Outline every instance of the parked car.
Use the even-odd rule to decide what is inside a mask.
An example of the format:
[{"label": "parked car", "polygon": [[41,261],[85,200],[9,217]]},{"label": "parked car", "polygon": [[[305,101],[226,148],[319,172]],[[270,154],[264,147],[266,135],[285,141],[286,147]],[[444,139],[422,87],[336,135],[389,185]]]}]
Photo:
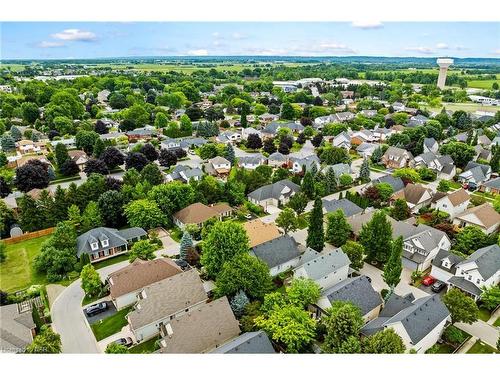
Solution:
[{"label": "parked car", "polygon": [[443,290],[446,286],[447,285],[443,282],[438,280],[431,286],[431,290],[436,293],[438,293]]},{"label": "parked car", "polygon": [[114,341],[114,343],[128,347],[130,347],[133,343],[132,338],[128,337],[124,337],[126,338],[121,338]]},{"label": "parked car", "polygon": [[92,305],[84,310],[87,316],[92,316],[98,314],[107,310],[108,308],[108,306],[106,302],[103,302]]},{"label": "parked car", "polygon": [[252,217],[253,216],[249,213],[245,215],[246,220],[247,219],[251,219]]},{"label": "parked car", "polygon": [[422,284],[426,286],[430,286],[431,285],[436,281],[436,279],[429,275],[430,276],[426,276],[422,281]]}]

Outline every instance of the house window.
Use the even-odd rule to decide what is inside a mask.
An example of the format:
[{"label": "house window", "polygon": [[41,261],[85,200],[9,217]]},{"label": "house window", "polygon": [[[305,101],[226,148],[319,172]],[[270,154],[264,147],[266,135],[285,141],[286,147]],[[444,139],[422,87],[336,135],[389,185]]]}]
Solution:
[{"label": "house window", "polygon": [[98,248],[98,244],[97,242],[93,242],[92,244],[91,242],[91,249],[93,250],[97,250]]},{"label": "house window", "polygon": [[469,281],[472,280],[472,275],[468,275],[468,279]]},{"label": "house window", "polygon": [[109,241],[107,238],[105,241],[104,239],[101,243],[103,247],[105,247],[109,246]]}]

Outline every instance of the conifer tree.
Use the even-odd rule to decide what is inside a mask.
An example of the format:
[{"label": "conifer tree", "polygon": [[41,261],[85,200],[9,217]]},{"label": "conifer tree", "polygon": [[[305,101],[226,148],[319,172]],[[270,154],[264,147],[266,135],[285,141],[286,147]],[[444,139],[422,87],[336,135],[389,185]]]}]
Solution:
[{"label": "conifer tree", "polygon": [[369,181],[370,179],[370,172],[368,160],[369,159],[365,158],[362,163],[361,167],[360,168],[359,178],[363,181]]},{"label": "conifer tree", "polygon": [[390,251],[391,251],[390,246],[392,239],[392,228],[390,222],[387,220],[386,215],[383,211],[378,211],[373,214],[372,219],[362,227],[359,237],[359,242],[364,246],[368,260],[375,260],[379,262],[385,263],[389,257]]},{"label": "conifer tree", "polygon": [[181,239],[180,246],[180,258],[185,261],[187,261],[188,251],[188,249],[193,247],[193,243],[192,238],[188,231],[185,231]]},{"label": "conifer tree", "polygon": [[402,261],[401,257],[403,248],[403,239],[401,235],[397,239],[392,242],[391,248],[391,252],[389,258],[387,262],[384,266],[383,273],[383,278],[387,285],[389,286],[390,292],[386,294],[386,301],[394,291],[395,287],[399,284],[401,278],[402,266]]},{"label": "conifer tree", "polygon": [[314,202],[313,208],[310,214],[309,221],[308,234],[306,242],[307,246],[319,252],[323,251],[324,245],[324,238],[323,215],[322,209],[323,210],[321,198],[317,197]]},{"label": "conifer tree", "polygon": [[348,223],[342,210],[338,210],[328,215],[327,224],[326,237],[326,241],[337,247],[343,246],[346,242],[349,237],[351,231],[351,227]]}]

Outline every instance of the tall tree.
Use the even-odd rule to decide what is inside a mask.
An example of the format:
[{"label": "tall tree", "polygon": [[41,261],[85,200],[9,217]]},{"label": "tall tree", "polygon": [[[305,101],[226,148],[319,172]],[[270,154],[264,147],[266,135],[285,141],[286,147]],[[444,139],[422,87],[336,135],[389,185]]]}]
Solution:
[{"label": "tall tree", "polygon": [[146,239],[147,240],[140,240],[134,243],[131,248],[129,252],[129,260],[131,263],[138,258],[144,260],[151,260],[156,257],[154,253],[158,248],[158,245],[154,244],[150,240]]},{"label": "tall tree", "polygon": [[86,264],[82,269],[80,274],[82,289],[85,291],[86,295],[90,297],[97,296],[101,293],[102,289],[102,283],[99,274],[91,264]]},{"label": "tall tree", "polygon": [[463,322],[469,324],[471,324],[477,321],[479,316],[479,310],[475,302],[472,298],[467,296],[457,288],[453,288],[444,295],[443,300],[444,303],[450,312],[451,316],[452,323]]},{"label": "tall tree", "polygon": [[402,236],[400,236],[393,241],[391,247],[391,252],[387,262],[384,266],[383,273],[383,278],[386,283],[389,287],[390,291],[386,296],[386,301],[394,292],[395,287],[399,284],[401,278],[402,266],[402,259],[401,259],[403,248],[403,240]]},{"label": "tall tree", "polygon": [[333,168],[327,168],[325,175],[325,185],[327,193],[330,194],[334,193],[337,190],[338,186],[338,182],[336,174]]},{"label": "tall tree", "polygon": [[35,159],[29,161],[22,166],[16,169],[16,174],[15,183],[17,188],[23,192],[27,192],[35,188],[43,189],[47,187],[49,183],[49,173],[48,171],[49,167],[47,164]]},{"label": "tall tree", "polygon": [[340,247],[344,245],[349,237],[351,232],[351,228],[346,219],[343,211],[340,209],[332,213],[328,214],[327,219],[326,241],[337,247]]},{"label": "tall tree", "polygon": [[317,197],[314,202],[314,205],[309,217],[308,233],[306,242],[307,246],[319,252],[323,251],[324,245],[324,234],[322,204],[321,198]]},{"label": "tall tree", "polygon": [[209,276],[214,277],[219,273],[225,263],[237,255],[248,251],[249,247],[249,240],[246,232],[240,224],[228,221],[224,222],[220,221],[215,223],[204,240],[203,251],[201,257],[201,263],[205,268]]},{"label": "tall tree", "polygon": [[26,353],[31,354],[54,354],[61,353],[62,349],[61,339],[59,334],[55,333],[51,328],[47,326],[43,326],[40,333],[34,338],[31,344],[26,347]]},{"label": "tall tree", "polygon": [[310,171],[307,171],[304,176],[302,181],[301,188],[302,192],[310,199],[314,199],[315,195],[315,190],[314,177]]},{"label": "tall tree", "polygon": [[390,223],[387,219],[385,213],[382,211],[376,211],[373,215],[372,219],[362,227],[359,237],[359,241],[365,249],[368,260],[375,260],[379,262],[385,263],[389,256],[391,250],[389,245],[392,240],[392,228]]},{"label": "tall tree", "polygon": [[[325,325],[326,333],[323,346],[323,350],[328,353],[345,353],[347,348],[355,349],[354,353],[360,352],[360,345],[353,345],[353,341],[358,343],[360,331],[364,323],[360,309],[356,306],[349,302],[335,301],[322,318],[322,323]],[[345,346],[347,342],[348,347]]]},{"label": "tall tree", "polygon": [[370,179],[370,172],[369,163],[367,158],[364,158],[362,164],[360,168],[359,177],[362,181],[369,181]]},{"label": "tall tree", "polygon": [[405,346],[401,337],[395,332],[393,328],[388,328],[390,329],[385,329],[374,334],[365,339],[363,343],[363,352],[370,354],[401,354],[405,352]]},{"label": "tall tree", "polygon": [[356,242],[352,241],[347,241],[342,247],[342,251],[347,255],[351,263],[350,267],[356,270],[360,270],[364,264],[364,249],[362,245]]},{"label": "tall tree", "polygon": [[187,261],[188,252],[189,248],[193,248],[193,243],[192,238],[188,231],[184,231],[181,239],[180,246],[180,259]]},{"label": "tall tree", "polygon": [[235,152],[233,146],[230,144],[226,145],[225,154],[226,159],[230,161],[232,165],[234,165],[236,157],[235,156]]},{"label": "tall tree", "polygon": [[65,161],[69,159],[69,157],[66,145],[62,143],[58,143],[55,147],[55,157],[58,167],[61,168]]},{"label": "tall tree", "polygon": [[298,192],[291,197],[287,205],[291,208],[299,215],[304,212],[308,202],[308,199],[306,195],[302,192]]},{"label": "tall tree", "polygon": [[276,219],[276,225],[283,229],[285,233],[285,234],[291,231],[296,231],[298,228],[298,220],[296,215],[294,211],[290,208],[286,208],[281,211]]}]

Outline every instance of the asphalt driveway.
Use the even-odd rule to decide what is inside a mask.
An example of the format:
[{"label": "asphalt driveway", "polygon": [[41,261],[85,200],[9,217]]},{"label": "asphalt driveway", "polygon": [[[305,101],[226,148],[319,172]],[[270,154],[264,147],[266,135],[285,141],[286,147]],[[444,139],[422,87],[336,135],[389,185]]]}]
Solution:
[{"label": "asphalt driveway", "polygon": [[101,320],[113,315],[117,312],[116,308],[112,302],[110,301],[102,301],[107,303],[108,308],[107,310],[95,315],[91,316],[87,316],[85,313],[85,309],[83,309],[83,312],[86,317],[87,320],[90,325]]}]

